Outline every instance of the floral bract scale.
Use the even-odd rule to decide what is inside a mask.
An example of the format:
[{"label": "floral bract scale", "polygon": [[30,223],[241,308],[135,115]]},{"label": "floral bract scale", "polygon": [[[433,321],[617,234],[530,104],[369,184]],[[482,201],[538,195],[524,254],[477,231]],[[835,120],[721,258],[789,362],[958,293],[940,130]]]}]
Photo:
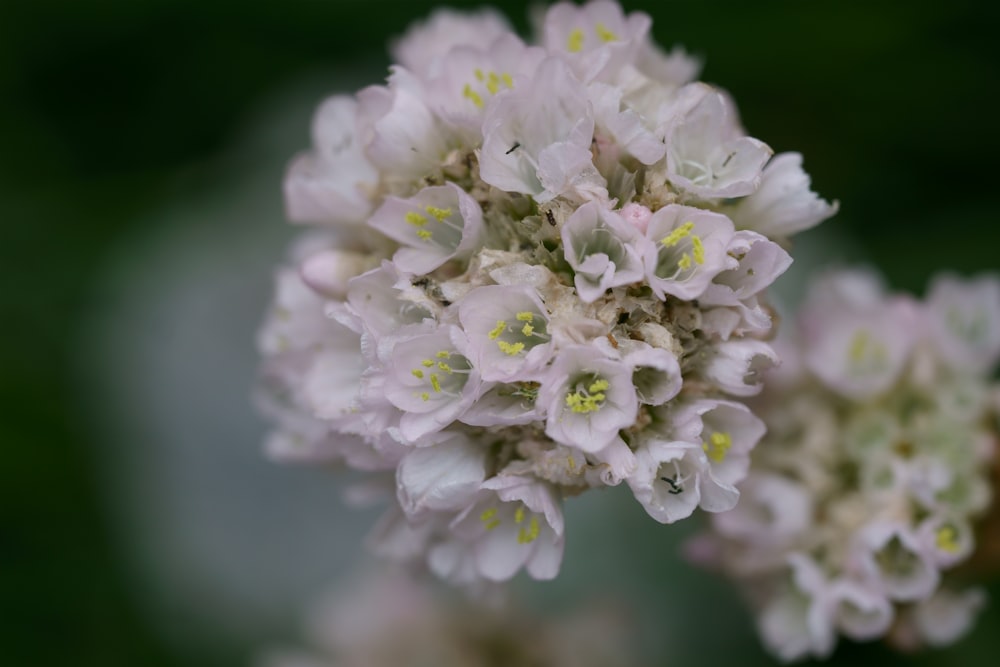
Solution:
[{"label": "floral bract scale", "polygon": [[524,43],[496,13],[439,11],[395,41],[388,81],[323,102],[313,122],[313,148],[294,160],[284,181],[288,217],[310,227],[279,274],[275,303],[261,334],[263,404],[276,425],[268,448],[277,458],[339,463],[369,473],[371,491],[394,487],[395,499],[369,540],[376,554],[422,564],[443,578],[471,587],[508,579],[523,568],[536,579],[557,576],[565,538],[562,503],[587,490],[625,483],[652,518],[667,524],[685,518],[699,508],[719,513],[735,506],[751,450],[764,433],[761,421],[736,398],[758,392],[761,371],[777,362],[764,290],[789,266],[787,236],[817,224],[837,210],[812,193],[798,154],[777,155],[744,131],[728,94],[695,80],[700,64],[679,48],[666,53],[650,40],[650,18],[608,2],[554,5],[545,14],[537,46]]}]

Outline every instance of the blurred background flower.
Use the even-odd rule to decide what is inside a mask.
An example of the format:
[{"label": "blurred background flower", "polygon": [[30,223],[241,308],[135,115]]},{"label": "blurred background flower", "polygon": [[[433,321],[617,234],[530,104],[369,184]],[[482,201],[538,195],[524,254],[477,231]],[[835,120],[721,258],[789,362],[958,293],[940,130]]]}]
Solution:
[{"label": "blurred background flower", "polygon": [[[0,350],[4,459],[0,469],[0,663],[12,665],[240,665],[270,642],[294,640],[304,605],[362,555],[358,542],[373,517],[344,509],[339,497],[345,478],[265,462],[260,446],[265,427],[249,403],[256,360],[252,338],[267,301],[272,270],[293,233],[282,225],[281,174],[293,153],[308,146],[309,117],[322,96],[378,82],[389,63],[385,42],[436,6],[430,2],[194,2],[190,0],[48,0],[4,6],[0,23],[0,293],[6,325]],[[1000,83],[1000,58],[993,33],[1000,11],[989,3],[957,2],[875,7],[863,2],[733,2],[625,2],[624,8],[650,13],[656,42],[683,45],[706,60],[702,78],[732,91],[748,130],[778,151],[800,150],[817,191],[842,203],[839,217],[797,238],[797,264],[782,282],[793,293],[808,264],[869,261],[877,265],[893,288],[920,292],[933,272],[946,268],[967,274],[996,268],[999,233],[992,196],[1000,141],[991,95]],[[769,665],[734,590],[681,562],[676,548],[690,530],[659,530],[620,492],[612,501],[575,502],[566,520],[582,517],[558,581],[524,587],[538,607],[556,615],[604,591],[635,604],[637,644],[653,664],[708,664],[726,659]],[[1000,639],[990,633],[1000,619],[995,602],[969,638],[953,648],[916,657],[918,664],[993,664]],[[894,660],[882,648],[843,645],[833,660],[861,664]],[[507,2],[500,7],[521,30],[527,27],[527,2]]]}]

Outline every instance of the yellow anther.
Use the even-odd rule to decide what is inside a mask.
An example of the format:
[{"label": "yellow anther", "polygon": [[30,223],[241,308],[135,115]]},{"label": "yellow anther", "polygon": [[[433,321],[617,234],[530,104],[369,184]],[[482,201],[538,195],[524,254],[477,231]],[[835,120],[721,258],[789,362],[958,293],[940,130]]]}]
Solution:
[{"label": "yellow anther", "polygon": [[567,394],[565,398],[565,404],[573,413],[584,414],[599,410],[603,403],[606,397],[604,393],[600,393],[590,394],[581,390]]},{"label": "yellow anther", "polygon": [[428,401],[430,396],[428,392],[423,392],[419,395],[423,401]]},{"label": "yellow anther", "polygon": [[498,93],[500,81],[499,77],[496,73],[491,71],[488,76],[486,84],[486,87],[490,94],[494,94]]},{"label": "yellow anther", "polygon": [[452,354],[448,351],[446,350],[442,350],[437,352],[435,356],[439,359],[445,359],[449,358]]},{"label": "yellow anther", "polygon": [[696,264],[703,265],[705,261],[705,254],[703,242],[700,237],[696,235],[691,236],[693,258]]},{"label": "yellow anther", "polygon": [[521,311],[516,314],[516,320],[524,322],[532,322],[534,317],[533,313],[529,311]]},{"label": "yellow anther", "polygon": [[488,530],[492,530],[499,526],[501,522],[500,519],[496,518],[497,510],[496,508],[489,508],[481,513],[480,517],[480,521],[485,524],[485,528]]},{"label": "yellow anther", "polygon": [[525,336],[530,336],[534,333],[534,328],[531,324],[525,323],[520,332]]},{"label": "yellow anther", "polygon": [[502,320],[498,320],[495,327],[489,332],[488,336],[491,340],[495,340],[504,332],[507,327],[507,323]]},{"label": "yellow anther", "polygon": [[574,53],[583,50],[584,34],[582,29],[578,28],[570,32],[567,41],[567,50]]},{"label": "yellow anther", "polygon": [[484,102],[480,94],[472,89],[470,85],[466,84],[463,89],[462,93],[464,97],[470,100],[477,108],[484,108]]},{"label": "yellow anther", "polygon": [[484,80],[484,75],[483,71],[479,68],[474,69],[474,75],[477,80],[481,82]]},{"label": "yellow anther", "polygon": [[949,525],[945,525],[938,529],[935,541],[937,548],[948,553],[956,553],[960,548],[957,538],[957,532],[953,526]]},{"label": "yellow anther", "polygon": [[683,239],[691,235],[694,226],[694,222],[687,222],[675,229],[668,235],[661,240],[662,244],[667,247],[673,247]]},{"label": "yellow anther", "polygon": [[691,268],[692,264],[692,259],[689,254],[685,253],[678,262],[678,268],[685,271]]},{"label": "yellow anther", "polygon": [[405,214],[405,221],[410,224],[416,226],[422,226],[428,222],[427,218],[423,215],[419,213],[411,211]]},{"label": "yellow anther", "polygon": [[436,393],[441,393],[441,388],[440,383],[437,375],[432,373],[429,377],[429,380],[433,390]]},{"label": "yellow anther", "polygon": [[435,362],[433,360],[429,359],[425,359],[421,361],[421,365],[425,367],[426,368],[432,367],[433,366]]},{"label": "yellow anther", "polygon": [[418,229],[416,233],[419,238],[424,241],[430,241],[432,237],[432,233],[428,230],[424,229]]},{"label": "yellow anther", "polygon": [[616,34],[609,29],[602,23],[597,23],[595,26],[595,31],[600,40],[607,43],[608,42],[616,41],[618,38]]},{"label": "yellow anther", "polygon": [[567,466],[571,472],[572,471],[575,470],[576,466],[575,458],[571,455],[567,455]]},{"label": "yellow anther", "polygon": [[511,74],[507,73],[501,73],[501,79],[505,85],[509,88],[513,88],[513,80]]},{"label": "yellow anther", "polygon": [[446,219],[452,215],[452,208],[439,208],[429,205],[424,208],[428,213],[440,222]]},{"label": "yellow anther", "polygon": [[498,340],[497,343],[498,348],[507,355],[514,356],[524,350],[525,346],[523,342],[511,343],[502,340]]},{"label": "yellow anther", "polygon": [[449,374],[453,373],[452,367],[448,364],[442,361],[437,363],[437,367],[441,370]]},{"label": "yellow anther", "polygon": [[418,369],[413,369],[411,372],[416,378],[421,379],[425,376],[422,370]]},{"label": "yellow anther", "polygon": [[540,531],[540,527],[537,516],[532,516],[532,517],[527,528],[522,526],[518,535],[518,544],[528,544],[534,541],[538,536]]},{"label": "yellow anther", "polygon": [[514,516],[515,523],[518,524],[522,523],[525,517],[525,513],[524,506],[519,506],[516,510]]},{"label": "yellow anther", "polygon": [[732,445],[732,439],[730,433],[726,432],[715,432],[710,436],[709,441],[703,443],[703,449],[706,453],[709,459],[717,463],[722,462],[725,458]]},{"label": "yellow anther", "polygon": [[869,333],[865,330],[859,330],[853,337],[850,344],[848,353],[851,361],[857,363],[863,361],[870,342],[870,338]]},{"label": "yellow anther", "polygon": [[592,383],[588,388],[589,393],[593,394],[607,390],[609,387],[609,382],[603,378]]}]

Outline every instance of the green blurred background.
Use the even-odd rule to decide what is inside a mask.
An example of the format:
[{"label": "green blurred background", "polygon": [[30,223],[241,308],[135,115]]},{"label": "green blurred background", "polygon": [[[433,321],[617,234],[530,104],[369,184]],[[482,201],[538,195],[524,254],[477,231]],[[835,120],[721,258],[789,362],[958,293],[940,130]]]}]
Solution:
[{"label": "green blurred background", "polygon": [[[80,342],[113,256],[130,240],[177,221],[158,212],[184,205],[192,208],[239,183],[251,165],[239,146],[253,139],[254,120],[292,88],[305,104],[292,113],[290,146],[307,146],[308,110],[325,92],[373,83],[389,63],[386,41],[436,5],[428,1],[388,2],[177,0],[41,0],[5,3],[0,12],[0,263],[4,328],[0,350],[0,442],[3,446],[0,468],[0,664],[99,666],[235,665],[246,659],[245,647],[223,647],[195,661],[156,631],[128,563],[128,539],[109,517],[102,467],[103,448],[88,394],[94,367],[80,361]],[[732,91],[749,132],[779,150],[801,151],[818,192],[841,203],[841,214],[831,223],[851,239],[830,257],[837,262],[872,261],[895,287],[920,291],[932,272],[946,267],[968,273],[997,268],[998,218],[994,208],[1000,140],[994,94],[1000,89],[1000,51],[995,33],[1000,17],[996,3],[709,2],[625,2],[652,15],[657,42],[683,45],[706,60],[702,78]],[[963,647],[921,658],[924,664],[991,664],[990,624],[999,618],[994,610]],[[837,658],[857,664],[888,660],[882,649],[842,646]],[[522,30],[527,27],[527,2],[505,2],[500,6]],[[280,210],[278,178],[259,187],[258,195]],[[250,348],[252,332],[232,344]],[[283,156],[259,152],[280,167]],[[664,649],[662,665],[674,663]]]}]

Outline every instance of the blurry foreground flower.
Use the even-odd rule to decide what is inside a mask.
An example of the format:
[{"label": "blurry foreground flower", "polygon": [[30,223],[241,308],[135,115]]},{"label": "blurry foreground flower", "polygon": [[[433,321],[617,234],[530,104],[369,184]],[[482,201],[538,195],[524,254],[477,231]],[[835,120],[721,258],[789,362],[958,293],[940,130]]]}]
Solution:
[{"label": "blurry foreground flower", "polygon": [[974,529],[990,505],[1000,409],[1000,386],[989,379],[1000,356],[1000,280],[991,276],[967,281],[946,275],[935,280],[925,301],[884,293],[876,278],[867,273],[847,272],[828,276],[814,285],[800,314],[797,341],[779,347],[784,363],[754,404],[769,432],[755,452],[739,508],[713,519],[713,530],[692,544],[692,555],[719,568],[742,584],[754,608],[763,641],[772,652],[784,660],[830,655],[840,634],[858,641],[885,637],[901,648],[950,644],[967,631],[985,600],[981,590],[964,588],[951,570],[971,558],[977,547]]},{"label": "blurry foreground flower", "polygon": [[312,227],[278,273],[276,299],[259,338],[263,362],[261,403],[277,425],[267,447],[277,459],[343,464],[370,473],[358,494],[394,500],[369,540],[375,552],[398,561],[423,562],[440,577],[468,586],[509,579],[522,568],[539,580],[557,576],[566,537],[561,503],[569,496],[624,482],[654,520],[671,524],[701,509],[718,513],[732,508],[763,425],[739,399],[757,393],[762,371],[777,362],[764,290],[790,266],[786,238],[831,216],[837,208],[813,194],[798,154],[778,155],[743,131],[730,96],[694,79],[699,65],[679,50],[664,54],[649,38],[650,19],[609,1],[584,5],[556,4],[545,15],[539,45],[524,44],[495,13],[438,12],[397,41],[388,83],[324,101],[313,121],[313,149],[292,162],[285,184],[288,216]]},{"label": "blurry foreground flower", "polygon": [[307,635],[311,649],[273,650],[256,662],[259,667],[512,667],[615,667],[621,665],[638,666],[633,641],[628,632],[627,619],[616,606],[592,606],[548,619],[532,615],[510,604],[477,607],[466,598],[448,596],[424,582],[420,583],[400,572],[359,577],[350,588],[332,597],[308,620]]}]

